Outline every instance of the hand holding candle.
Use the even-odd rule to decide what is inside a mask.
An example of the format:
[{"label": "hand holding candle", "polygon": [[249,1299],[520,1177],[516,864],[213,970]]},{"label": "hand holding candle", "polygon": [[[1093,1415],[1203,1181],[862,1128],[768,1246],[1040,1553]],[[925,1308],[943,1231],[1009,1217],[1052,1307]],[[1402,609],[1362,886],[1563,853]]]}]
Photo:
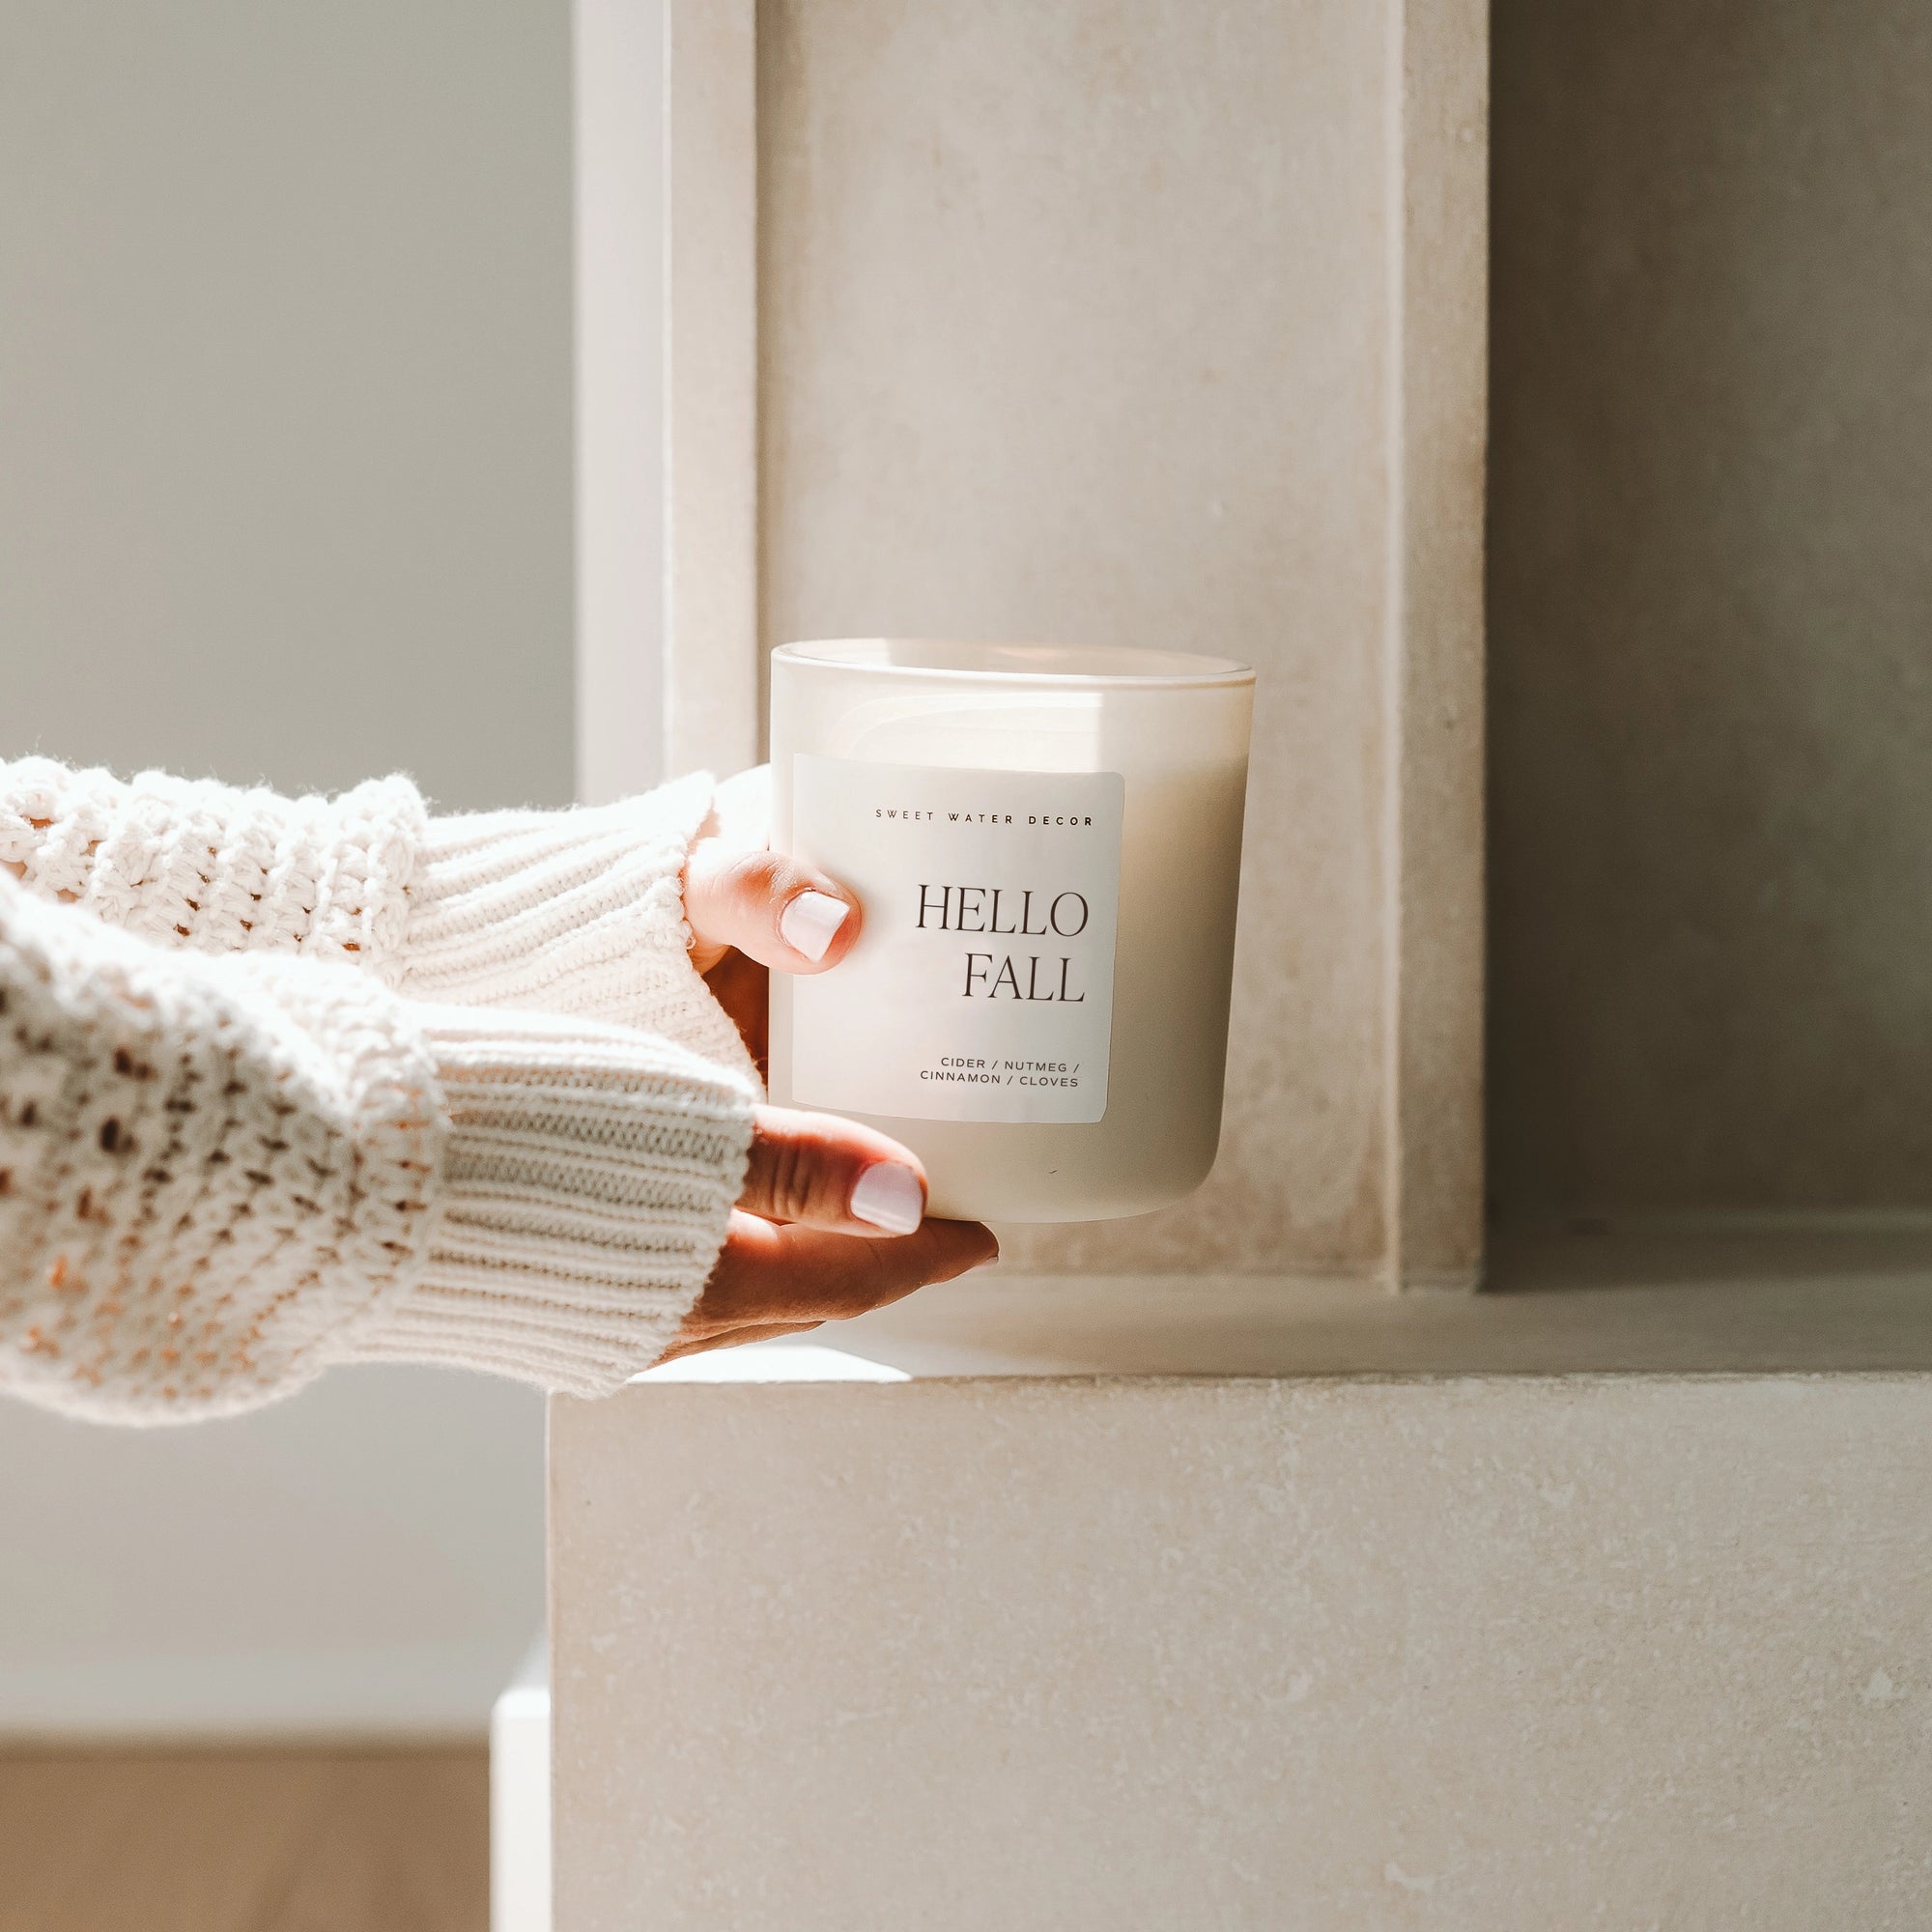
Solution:
[{"label": "hand holding candle", "polygon": [[[757,1110],[746,1181],[718,1265],[665,1358],[796,1333],[866,1312],[997,1258],[997,1242],[976,1223],[924,1218],[927,1180],[918,1156],[878,1130],[821,1114],[765,1106]],[[767,772],[762,767],[721,785],[714,812],[686,865],[685,903],[694,961],[762,1064],[768,970],[813,975],[836,967],[857,937],[862,916],[852,894],[824,874],[766,848]]]}]

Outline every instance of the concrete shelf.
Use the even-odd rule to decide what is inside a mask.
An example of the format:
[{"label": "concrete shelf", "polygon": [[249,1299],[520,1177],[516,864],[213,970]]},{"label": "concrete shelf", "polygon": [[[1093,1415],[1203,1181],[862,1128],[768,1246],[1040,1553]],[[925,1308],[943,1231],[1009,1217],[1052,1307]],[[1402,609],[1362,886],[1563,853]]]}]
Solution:
[{"label": "concrete shelf", "polygon": [[1334,1281],[1240,1276],[1069,1278],[1005,1275],[996,1268],[822,1334],[834,1347],[922,1376],[1247,1376],[1629,1373],[1802,1373],[1932,1370],[1932,1236],[1913,1226],[1854,1232],[1747,1230],[1718,1234],[1654,1233],[1500,1241],[1488,1292],[1389,1293],[1352,1279]]},{"label": "concrete shelf", "polygon": [[1746,1923],[1773,1932],[1927,1922],[1932,1672],[1932,1378],[1920,1376],[1007,1377],[642,1387],[552,1409],[557,1926],[581,1932],[651,1924],[668,1932],[1038,1928],[1061,1932],[1275,1932],[1289,1924],[1529,1932],[1595,1923]]}]

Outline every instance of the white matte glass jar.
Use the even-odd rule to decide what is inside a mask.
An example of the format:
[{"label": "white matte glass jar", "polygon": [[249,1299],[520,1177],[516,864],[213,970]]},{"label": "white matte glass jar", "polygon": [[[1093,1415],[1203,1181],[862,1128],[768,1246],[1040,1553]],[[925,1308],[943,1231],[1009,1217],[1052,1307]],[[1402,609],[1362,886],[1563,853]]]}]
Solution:
[{"label": "white matte glass jar", "polygon": [[927,1167],[934,1214],[1019,1222],[1076,1221],[1146,1212],[1186,1196],[1209,1172],[1219,1136],[1254,673],[1228,660],[1167,652],[875,639],[785,644],[772,658],[773,844],[821,867],[859,895],[865,923],[850,954],[827,975],[772,977],[772,1099],[866,1121],[913,1148]]}]

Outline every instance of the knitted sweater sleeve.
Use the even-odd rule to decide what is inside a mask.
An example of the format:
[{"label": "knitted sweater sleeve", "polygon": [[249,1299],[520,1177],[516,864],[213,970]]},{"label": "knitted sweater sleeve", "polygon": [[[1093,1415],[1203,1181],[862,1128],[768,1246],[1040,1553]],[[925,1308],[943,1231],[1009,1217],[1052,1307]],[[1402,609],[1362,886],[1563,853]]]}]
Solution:
[{"label": "knitted sweater sleeve", "polygon": [[701,774],[615,806],[432,816],[411,781],[397,776],[365,783],[335,798],[297,797],[149,772],[128,781],[31,756],[0,763],[0,864],[39,895],[75,901],[99,918],[164,947],[216,953],[243,951],[355,963],[412,998],[491,1009],[527,1008],[660,1033],[748,1077],[753,1069],[735,1029],[692,966],[680,887],[684,860],[711,807],[713,783]]},{"label": "knitted sweater sleeve", "polygon": [[417,1360],[472,1366],[583,1394],[606,1391],[657,1357],[704,1284],[743,1179],[754,1093],[747,1080],[665,1040],[586,1020],[409,1003],[366,972],[296,958],[169,953],[68,908],[38,901],[0,876],[0,1386],[56,1408],[112,1421],[165,1422],[242,1409],[295,1389],[335,1361]]}]

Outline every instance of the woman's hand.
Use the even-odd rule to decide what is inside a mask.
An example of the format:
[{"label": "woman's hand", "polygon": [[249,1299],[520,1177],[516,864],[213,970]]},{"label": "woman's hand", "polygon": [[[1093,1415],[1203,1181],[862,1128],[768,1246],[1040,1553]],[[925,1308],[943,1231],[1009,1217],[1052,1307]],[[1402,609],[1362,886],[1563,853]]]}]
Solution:
[{"label": "woman's hand", "polygon": [[[831,1116],[766,1107],[757,1110],[747,1180],[715,1270],[664,1359],[807,1330],[878,1307],[998,1258],[997,1241],[981,1224],[924,1219],[925,1175],[915,1154],[881,1133]],[[769,767],[726,781],[687,863],[683,886],[694,961],[764,1071],[769,970],[810,975],[835,968],[858,936],[862,913],[852,894],[820,872],[769,850]]]},{"label": "woman's hand", "polygon": [[768,970],[808,975],[831,970],[843,958],[858,936],[862,916],[855,896],[822,873],[769,849],[769,766],[741,773],[718,787],[713,812],[689,854],[684,875],[684,899],[694,963],[737,1027],[762,1074],[767,1063]]}]

